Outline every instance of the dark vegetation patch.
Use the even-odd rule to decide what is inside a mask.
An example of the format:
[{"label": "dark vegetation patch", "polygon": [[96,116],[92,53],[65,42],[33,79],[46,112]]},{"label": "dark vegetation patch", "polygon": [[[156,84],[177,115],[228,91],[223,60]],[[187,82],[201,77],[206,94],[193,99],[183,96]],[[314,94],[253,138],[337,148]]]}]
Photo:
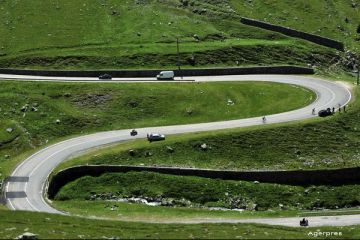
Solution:
[{"label": "dark vegetation patch", "polygon": [[91,108],[104,106],[105,105],[111,100],[112,96],[111,94],[107,93],[88,93],[86,94],[77,96],[72,98],[72,100],[76,106],[80,108],[83,107],[89,107]]},{"label": "dark vegetation patch", "polygon": [[201,207],[221,207],[231,209],[255,210],[284,209],[310,210],[346,208],[360,206],[360,186],[356,185],[340,186],[335,187],[329,186],[314,186],[304,187],[262,183],[211,179],[196,177],[188,177],[176,176],[145,172],[131,172],[123,174],[105,174],[99,177],[83,177],[75,181],[64,186],[56,196],[55,200],[88,200],[99,201],[110,200],[115,201],[125,199],[129,201],[135,201],[130,198],[138,198],[164,206]]}]

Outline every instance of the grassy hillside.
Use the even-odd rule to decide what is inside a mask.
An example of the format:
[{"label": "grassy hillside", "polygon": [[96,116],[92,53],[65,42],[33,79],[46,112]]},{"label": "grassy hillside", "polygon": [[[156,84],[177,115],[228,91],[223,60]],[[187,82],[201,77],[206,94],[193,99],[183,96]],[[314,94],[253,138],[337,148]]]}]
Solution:
[{"label": "grassy hillside", "polygon": [[[262,128],[238,129],[180,136],[169,136],[165,142],[160,142],[150,146],[144,140],[123,144],[110,148],[98,150],[76,158],[69,162],[63,163],[62,167],[85,164],[144,165],[194,167],[216,169],[260,169],[264,170],[293,169],[317,169],[351,167],[359,166],[359,133],[360,125],[358,120],[360,116],[359,99],[344,113],[343,112],[327,119],[308,123],[295,123],[278,126],[263,126]],[[204,152],[199,146],[205,142],[209,148]],[[130,156],[128,151],[131,149],[135,151],[135,156]],[[174,152],[168,152],[168,147],[173,148]],[[151,152],[151,156],[145,154]]]},{"label": "grassy hillside", "polygon": [[156,224],[134,223],[114,221],[96,220],[48,214],[28,212],[17,212],[0,210],[0,233],[3,238],[12,239],[27,231],[37,234],[40,239],[50,238],[51,239],[61,238],[74,239],[99,239],[103,238],[138,239],[152,239],[156,238],[163,239],[185,239],[189,238],[206,239],[231,239],[243,237],[249,239],[272,239],[282,237],[288,239],[307,239],[314,238],[308,236],[308,231],[342,232],[343,237],[355,239],[360,237],[360,231],[358,227],[340,227],[308,228],[291,228],[251,224],[200,224],[196,225],[166,224]]},{"label": "grassy hillside", "polygon": [[[56,1],[32,0],[34,1],[0,1],[0,35],[7,36],[0,39],[0,67],[25,68],[69,69],[152,68],[175,68],[177,63],[176,46],[176,37],[180,39],[181,65],[189,67],[253,65],[300,64],[300,65],[313,64],[327,66],[339,58],[335,51],[302,41],[290,38],[271,32],[243,25],[239,21],[239,16],[235,14],[233,8],[228,0],[222,1],[189,1],[188,5],[178,0],[164,0],[128,1],[122,4],[114,0],[102,1],[72,0]],[[239,5],[235,4],[237,10]]]},{"label": "grassy hillside", "polygon": [[323,1],[301,0],[294,1],[290,0],[283,0],[279,1],[269,0],[254,0],[250,1],[236,0],[230,0],[232,6],[239,15],[265,21],[271,23],[289,27],[311,33],[327,37],[336,39],[345,43],[348,48],[360,52],[360,33],[357,33],[357,29],[360,24],[360,1],[356,0],[333,0]]},{"label": "grassy hillside", "polygon": [[6,175],[20,159],[16,157],[28,150],[36,148],[68,136],[105,130],[109,130],[189,123],[204,122],[251,117],[280,112],[297,108],[306,105],[315,99],[315,95],[308,90],[288,85],[264,83],[195,83],[173,84],[166,83],[148,84],[83,84],[61,83],[2,82],[0,96],[0,174]]}]

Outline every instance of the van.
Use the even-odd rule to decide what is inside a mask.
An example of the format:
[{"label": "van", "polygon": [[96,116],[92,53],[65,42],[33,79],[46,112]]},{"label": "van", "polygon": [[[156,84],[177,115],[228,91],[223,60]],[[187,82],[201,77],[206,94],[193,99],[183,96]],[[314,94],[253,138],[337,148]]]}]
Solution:
[{"label": "van", "polygon": [[174,71],[161,71],[157,76],[157,80],[174,80]]}]

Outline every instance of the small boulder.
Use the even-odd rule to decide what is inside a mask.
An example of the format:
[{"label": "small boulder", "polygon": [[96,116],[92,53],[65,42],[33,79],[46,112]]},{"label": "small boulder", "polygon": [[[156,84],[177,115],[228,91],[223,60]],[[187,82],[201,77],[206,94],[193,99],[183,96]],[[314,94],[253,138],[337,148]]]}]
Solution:
[{"label": "small boulder", "polygon": [[149,157],[153,156],[153,153],[149,151],[146,151],[145,153],[145,157]]},{"label": "small boulder", "polygon": [[198,35],[196,34],[194,34],[193,37],[195,40],[199,41],[200,39]]},{"label": "small boulder", "polygon": [[26,240],[24,239],[29,240],[34,240],[38,239],[37,234],[35,234],[28,232],[26,232],[22,234],[17,237],[15,238],[17,239],[19,239]]},{"label": "small boulder", "polygon": [[29,105],[27,104],[23,106],[22,107],[20,110],[22,112],[26,112],[28,109]]},{"label": "small boulder", "polygon": [[133,157],[134,155],[135,157],[136,153],[132,148],[130,151],[129,149],[129,155]]},{"label": "small boulder", "polygon": [[200,149],[204,151],[208,150],[208,147],[206,143],[204,143],[200,145]]},{"label": "small boulder", "polygon": [[173,153],[174,151],[174,149],[172,147],[168,146],[167,145],[166,149],[168,153]]},{"label": "small boulder", "polygon": [[6,132],[11,133],[15,130],[12,128],[8,128],[7,127]]},{"label": "small boulder", "polygon": [[57,119],[56,122],[56,124],[60,124],[61,123],[60,119]]}]

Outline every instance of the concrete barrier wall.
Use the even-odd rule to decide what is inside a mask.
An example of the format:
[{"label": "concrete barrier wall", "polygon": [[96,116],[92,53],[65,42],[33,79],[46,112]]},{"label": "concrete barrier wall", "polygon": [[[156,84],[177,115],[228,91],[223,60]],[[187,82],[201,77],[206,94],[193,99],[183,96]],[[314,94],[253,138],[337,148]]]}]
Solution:
[{"label": "concrete barrier wall", "polygon": [[[268,67],[264,66],[262,67],[255,67],[233,68],[217,68],[195,69],[191,69],[175,70],[175,76],[205,76],[230,75],[258,74],[314,74],[314,70],[310,68],[295,66],[274,66]],[[97,77],[102,74],[107,73],[117,78],[154,77],[162,70],[110,70],[88,71],[74,71],[40,70],[32,70],[10,69],[0,69],[0,74],[28,75],[41,76],[66,77]]]},{"label": "concrete barrier wall", "polygon": [[265,183],[274,183],[292,185],[301,185],[305,186],[310,185],[332,185],[355,184],[360,184],[360,168],[353,168],[329,170],[319,170],[307,171],[303,170],[293,171],[229,171],[211,170],[175,168],[124,166],[90,166],[78,166],[66,169],[51,177],[48,183],[47,191],[49,199],[53,199],[59,190],[68,183],[84,176],[99,176],[105,173],[124,173],[132,171],[140,172],[144,171],[175,175],[204,177],[208,178],[230,180],[257,181]]},{"label": "concrete barrier wall", "polygon": [[261,28],[272,31],[281,33],[286,35],[289,36],[303,39],[320,45],[336,49],[340,51],[344,51],[344,44],[341,42],[328,38],[322,37],[317,35],[304,32],[285,27],[279,26],[256,20],[247,18],[241,18],[241,22],[244,24]]}]

